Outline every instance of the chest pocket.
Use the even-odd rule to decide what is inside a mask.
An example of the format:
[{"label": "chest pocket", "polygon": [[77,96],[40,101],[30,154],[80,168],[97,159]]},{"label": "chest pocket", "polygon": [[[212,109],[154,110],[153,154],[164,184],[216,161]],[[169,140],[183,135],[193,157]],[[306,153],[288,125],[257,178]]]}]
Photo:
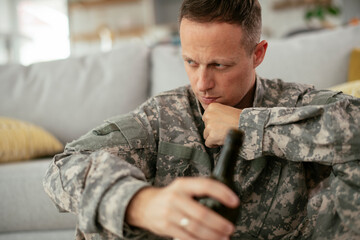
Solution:
[{"label": "chest pocket", "polygon": [[189,147],[179,144],[160,141],[158,148],[158,153],[156,171],[155,186],[163,186],[167,185],[177,177],[196,176],[206,176],[210,175],[211,171],[211,162],[209,157],[207,153],[193,147]]}]

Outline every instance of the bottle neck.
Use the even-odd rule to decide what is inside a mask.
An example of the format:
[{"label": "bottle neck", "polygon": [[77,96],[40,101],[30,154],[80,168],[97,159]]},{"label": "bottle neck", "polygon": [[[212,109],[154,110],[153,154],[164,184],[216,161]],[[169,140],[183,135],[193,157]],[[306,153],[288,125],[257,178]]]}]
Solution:
[{"label": "bottle neck", "polygon": [[237,129],[230,129],[225,139],[223,147],[221,151],[219,159],[216,165],[212,174],[214,177],[221,181],[226,181],[230,184],[233,178],[236,161],[238,157],[239,150],[242,145],[244,138],[244,131]]},{"label": "bottle neck", "polygon": [[[230,177],[232,178],[234,174],[234,170],[236,162],[238,149],[235,149],[239,147],[231,144],[225,144],[221,150],[220,156],[218,161],[213,171],[213,176],[220,180],[224,180]],[[236,156],[235,158],[233,157]]]}]

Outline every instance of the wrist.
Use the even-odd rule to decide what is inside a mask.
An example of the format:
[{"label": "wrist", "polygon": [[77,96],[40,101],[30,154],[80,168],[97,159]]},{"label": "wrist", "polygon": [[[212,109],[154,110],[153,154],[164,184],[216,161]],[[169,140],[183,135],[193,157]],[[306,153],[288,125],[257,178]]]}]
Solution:
[{"label": "wrist", "polygon": [[146,228],[145,224],[146,224],[147,220],[146,219],[146,214],[149,203],[149,202],[152,197],[152,196],[159,190],[153,187],[146,187],[137,192],[130,201],[126,210],[125,217],[125,222],[129,224],[130,225],[137,227]]}]

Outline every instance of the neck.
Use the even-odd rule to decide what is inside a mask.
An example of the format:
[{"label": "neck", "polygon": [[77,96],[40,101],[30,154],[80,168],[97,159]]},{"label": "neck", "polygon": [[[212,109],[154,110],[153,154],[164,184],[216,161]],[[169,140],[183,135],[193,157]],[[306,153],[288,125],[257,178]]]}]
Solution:
[{"label": "neck", "polygon": [[237,105],[233,106],[236,108],[241,109],[248,108],[253,106],[254,96],[255,96],[256,84],[256,77],[254,77],[254,80],[252,85],[246,94]]}]

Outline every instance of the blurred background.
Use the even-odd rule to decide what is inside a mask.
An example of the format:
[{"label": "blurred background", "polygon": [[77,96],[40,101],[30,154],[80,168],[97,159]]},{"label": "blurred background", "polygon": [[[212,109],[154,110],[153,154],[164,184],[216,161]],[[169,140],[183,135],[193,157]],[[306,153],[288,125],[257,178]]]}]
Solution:
[{"label": "blurred background", "polygon": [[[27,65],[37,62],[67,58],[71,56],[78,56],[101,51],[108,51],[117,46],[120,42],[138,40],[140,39],[150,46],[166,42],[179,44],[177,20],[178,10],[183,0],[0,0],[0,64],[17,63]],[[288,37],[305,32],[340,27],[346,25],[352,25],[359,24],[360,14],[360,0],[260,0],[263,8],[263,38],[267,39]]]}]

